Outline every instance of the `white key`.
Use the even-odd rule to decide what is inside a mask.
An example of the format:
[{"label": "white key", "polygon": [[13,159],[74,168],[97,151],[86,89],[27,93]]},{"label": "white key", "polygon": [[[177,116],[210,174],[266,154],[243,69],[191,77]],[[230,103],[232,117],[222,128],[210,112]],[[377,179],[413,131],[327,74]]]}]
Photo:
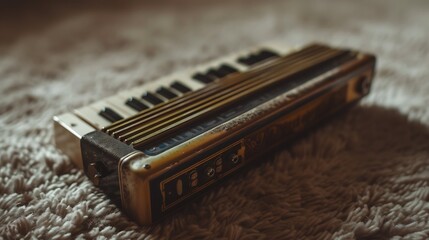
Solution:
[{"label": "white key", "polygon": [[74,110],[74,113],[78,116],[83,119],[97,129],[100,129],[111,124],[111,122],[100,116],[99,113],[100,110],[97,111],[97,110],[90,106],[87,106]]},{"label": "white key", "polygon": [[127,98],[124,98],[123,96],[116,94],[115,96],[105,99],[109,106],[113,106],[124,114],[119,114],[125,116],[123,117],[128,117],[136,114],[137,112],[137,111],[126,105]]}]

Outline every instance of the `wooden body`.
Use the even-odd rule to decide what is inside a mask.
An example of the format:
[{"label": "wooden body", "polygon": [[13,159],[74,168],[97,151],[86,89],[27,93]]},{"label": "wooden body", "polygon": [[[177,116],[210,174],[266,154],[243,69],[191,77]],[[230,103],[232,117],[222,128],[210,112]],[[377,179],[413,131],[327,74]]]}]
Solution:
[{"label": "wooden body", "polygon": [[[182,144],[156,156],[148,156],[142,153],[131,156],[120,164],[120,185],[123,209],[140,223],[149,224],[162,218],[167,213],[189,198],[247,164],[254,159],[309,128],[315,124],[350,104],[355,102],[368,93],[366,89],[367,84],[372,80],[374,64],[373,58],[363,57],[360,62],[349,66],[345,66],[332,72],[332,77],[320,79],[286,93],[250,111]],[[229,148],[239,145],[237,152],[240,158],[239,162],[225,172],[215,175],[201,186],[189,190],[186,194],[182,191],[182,195],[172,203],[166,204],[166,196],[170,194],[166,188],[166,183],[182,181],[182,185],[189,184],[191,180],[185,182],[185,178],[191,178],[190,174],[196,170],[199,177],[212,165],[204,163],[222,158],[224,162],[232,160],[225,153]]]},{"label": "wooden body", "polygon": [[[316,45],[303,51],[304,58],[287,56],[261,64],[244,73],[237,73],[210,84],[205,87],[101,128],[89,121],[73,115],[55,118],[56,140],[69,156],[75,156],[72,147],[81,152],[82,157],[75,160],[93,182],[108,194],[122,207],[124,211],[140,224],[149,224],[158,221],[190,199],[264,154],[301,133],[368,94],[375,68],[375,56],[358,52],[332,49]],[[77,128],[72,126],[72,121],[77,122],[83,120]],[[67,141],[68,136],[74,136],[73,141]]]}]

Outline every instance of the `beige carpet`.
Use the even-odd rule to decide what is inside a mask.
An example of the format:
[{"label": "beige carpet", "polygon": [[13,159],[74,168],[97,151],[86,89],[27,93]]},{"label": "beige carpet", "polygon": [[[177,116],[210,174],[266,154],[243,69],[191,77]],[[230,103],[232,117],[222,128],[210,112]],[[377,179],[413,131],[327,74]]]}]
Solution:
[{"label": "beige carpet", "polygon": [[[180,3],[156,1],[152,3],[123,5],[104,2],[61,5],[57,2],[14,5],[2,5],[0,12],[0,195],[0,236],[6,239],[24,238],[45,239],[137,238],[148,239],[169,238],[186,239],[429,239],[429,42],[429,1],[423,1],[244,1],[238,2],[222,1],[204,2],[195,0]],[[267,156],[263,164],[242,173],[161,223],[150,227],[138,227],[112,205],[52,143],[51,116],[111,95],[122,89],[131,88],[171,72],[276,38],[295,44],[317,41],[363,49],[379,56],[378,73],[371,96],[358,107],[291,145],[279,150],[273,159]]]}]

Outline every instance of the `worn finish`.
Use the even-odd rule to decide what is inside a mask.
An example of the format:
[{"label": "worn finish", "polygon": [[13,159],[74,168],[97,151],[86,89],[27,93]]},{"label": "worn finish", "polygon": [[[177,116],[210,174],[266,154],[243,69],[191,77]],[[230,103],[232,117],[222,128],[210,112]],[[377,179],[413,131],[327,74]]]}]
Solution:
[{"label": "worn finish", "polygon": [[[81,144],[85,172],[94,183],[106,191],[106,186],[114,197],[120,191],[122,208],[140,224],[152,224],[161,220],[172,210],[184,205],[187,200],[240,169],[257,157],[267,153],[287,140],[291,140],[298,135],[334,113],[358,100],[368,94],[375,70],[375,57],[371,55],[311,45],[295,52],[245,72],[211,83],[207,87],[144,111],[103,129],[106,133],[95,131],[82,137]],[[243,106],[262,97],[266,99],[252,108],[188,140],[181,141],[178,145],[155,154],[147,155],[137,151],[141,146],[126,139],[145,135],[152,145],[170,134],[172,138],[178,138],[170,128],[164,132],[158,130],[146,131],[151,126],[167,125],[174,114],[191,123],[196,123],[219,112],[222,108],[227,110],[235,105]],[[193,105],[201,106],[204,101],[217,101],[225,106],[203,108],[199,114]],[[129,131],[127,138],[121,138],[119,133],[124,129]],[[189,128],[189,124],[184,126],[176,125],[174,131]],[[110,184],[109,179],[116,179],[120,189],[115,185]],[[215,173],[215,164],[218,160],[219,172]],[[212,115],[202,116],[206,111],[213,111]],[[221,95],[221,100],[209,97],[217,95]],[[230,91],[240,92],[229,97]],[[180,182],[180,187],[174,188],[176,182]],[[180,118],[169,124],[181,122]],[[314,52],[314,48],[323,50]],[[188,118],[195,115],[195,119]]]}]

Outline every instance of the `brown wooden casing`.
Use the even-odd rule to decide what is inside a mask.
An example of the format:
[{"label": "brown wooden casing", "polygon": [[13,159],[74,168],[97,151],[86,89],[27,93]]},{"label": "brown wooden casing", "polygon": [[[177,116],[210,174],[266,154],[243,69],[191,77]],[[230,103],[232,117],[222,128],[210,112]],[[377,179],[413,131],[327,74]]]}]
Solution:
[{"label": "brown wooden casing", "polygon": [[[357,101],[367,94],[374,74],[375,62],[375,57],[365,54],[359,54],[357,58],[342,65],[294,89],[284,93],[269,101],[194,138],[155,156],[149,156],[141,152],[136,152],[121,159],[118,170],[122,208],[140,224],[148,224],[160,220],[163,216],[182,204],[187,199],[202,191],[253,160],[258,156],[281,144],[348,105]],[[182,180],[182,192],[184,187],[185,176],[189,176],[195,169],[199,173],[201,167],[207,169],[213,165],[219,157],[228,162],[229,151],[235,151],[241,160],[227,172],[216,172],[212,179],[204,180],[204,185],[191,189],[187,195],[183,194],[170,204],[165,204],[166,196],[172,191],[166,190],[167,185],[173,181]],[[180,190],[178,182],[176,191]]]}]

